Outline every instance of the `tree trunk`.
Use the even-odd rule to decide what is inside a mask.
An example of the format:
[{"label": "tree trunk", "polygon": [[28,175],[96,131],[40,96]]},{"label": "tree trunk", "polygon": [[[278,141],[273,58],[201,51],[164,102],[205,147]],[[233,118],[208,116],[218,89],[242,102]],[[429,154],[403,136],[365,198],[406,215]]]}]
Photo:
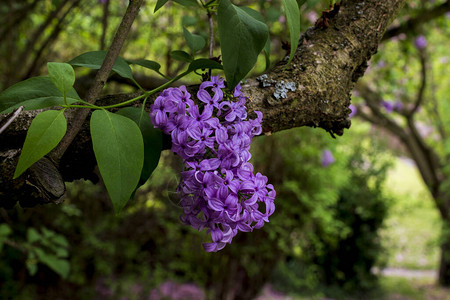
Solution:
[{"label": "tree trunk", "polygon": [[[439,275],[438,279],[439,285],[447,287],[450,287],[450,240],[448,232],[445,231],[449,230],[443,230],[444,232],[443,234],[444,236],[443,240],[441,244],[441,254],[439,270]],[[447,227],[449,226],[447,221]]]},{"label": "tree trunk", "polygon": [[443,222],[441,234],[441,253],[439,271],[438,281],[441,286],[450,287],[450,197],[444,190],[444,196],[435,198],[437,204],[441,213],[441,217]]}]

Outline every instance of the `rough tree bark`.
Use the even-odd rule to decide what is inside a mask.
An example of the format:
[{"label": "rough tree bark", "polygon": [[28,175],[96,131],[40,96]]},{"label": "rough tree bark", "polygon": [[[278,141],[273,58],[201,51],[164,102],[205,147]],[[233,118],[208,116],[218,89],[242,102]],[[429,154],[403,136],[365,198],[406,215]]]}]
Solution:
[{"label": "rough tree bark", "polygon": [[[383,34],[406,0],[379,1],[375,0],[343,0],[337,15],[330,20],[328,27],[314,27],[307,30],[301,37],[298,49],[292,62],[288,67],[284,60],[266,74],[257,78],[249,78],[241,88],[249,98],[247,105],[250,111],[259,110],[264,113],[263,129],[266,134],[295,127],[305,126],[320,127],[334,135],[342,135],[345,128],[350,128],[349,112],[350,95],[355,83],[364,73],[368,61],[376,51]],[[82,126],[80,131],[60,160],[59,164],[45,163],[46,157],[16,180],[11,180],[27,130],[32,119],[38,112],[23,112],[0,137],[0,206],[11,207],[18,201],[25,206],[62,201],[64,194],[64,182],[80,178],[95,178],[93,171],[95,164],[87,123]],[[108,96],[98,101],[115,102],[137,96],[133,94]],[[0,122],[4,121],[9,116],[0,116]],[[68,116],[70,124],[72,116]]]}]

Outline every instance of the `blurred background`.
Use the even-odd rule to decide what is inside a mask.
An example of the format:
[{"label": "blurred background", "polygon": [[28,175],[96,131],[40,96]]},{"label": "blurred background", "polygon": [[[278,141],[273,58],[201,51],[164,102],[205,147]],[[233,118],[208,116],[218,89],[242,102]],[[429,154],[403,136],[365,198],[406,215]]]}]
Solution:
[{"label": "blurred background", "polygon": [[[450,206],[450,141],[447,137],[450,132],[450,14],[447,1],[410,0],[391,27],[404,29],[389,31],[352,95],[352,128],[336,139],[321,129],[299,128],[253,139],[252,150],[254,169],[266,175],[277,191],[276,210],[269,223],[255,232],[238,234],[230,245],[218,253],[205,253],[201,246],[207,236],[181,224],[179,217],[182,212],[175,194],[181,166],[180,160],[169,151],[163,152],[158,168],[121,215],[116,217],[103,185],[81,180],[68,184],[68,196],[63,204],[28,208],[0,209],[0,299],[302,299],[450,299],[450,273],[450,216],[444,214],[445,202]],[[31,76],[45,75],[47,61],[67,61],[83,52],[107,49],[129,1],[118,0],[5,0],[0,2],[0,91]],[[208,37],[207,16],[188,0],[170,1],[154,15],[155,0],[147,0],[120,55],[128,60],[144,58],[160,62],[162,73],[173,77],[187,65],[168,55],[173,50],[189,51],[183,35],[183,26],[191,32]],[[261,11],[269,26],[271,35],[271,61],[275,62],[287,55],[281,44],[290,39],[280,0],[234,1]],[[323,10],[328,8],[327,1],[310,0],[301,6],[302,31],[313,25]],[[165,82],[156,73],[133,65],[134,76],[144,88],[149,89]],[[77,69],[76,89],[82,98],[95,74],[86,69]],[[104,94],[135,91],[131,84],[113,76]],[[261,55],[252,75],[264,73],[265,56]],[[185,79],[186,83],[199,83],[195,74]],[[197,57],[208,57],[207,48],[196,53]],[[408,19],[418,20],[403,28]]]}]

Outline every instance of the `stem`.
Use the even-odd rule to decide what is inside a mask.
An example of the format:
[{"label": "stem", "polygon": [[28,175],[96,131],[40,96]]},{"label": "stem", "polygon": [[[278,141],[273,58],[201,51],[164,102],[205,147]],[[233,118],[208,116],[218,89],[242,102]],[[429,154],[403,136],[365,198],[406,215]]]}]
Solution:
[{"label": "stem", "polygon": [[[129,5],[115,35],[112,43],[101,66],[94,79],[93,83],[86,96],[86,101],[91,104],[95,104],[96,100],[100,95],[115,62],[119,54],[133,23],[139,12],[139,10],[144,0],[135,0],[129,2]],[[51,159],[58,162],[73,140],[80,130],[89,113],[90,110],[84,109],[75,111],[70,127],[65,136],[59,144],[50,154]]]},{"label": "stem", "polygon": [[[151,95],[169,86],[174,82],[180,79],[188,74],[192,72],[193,71],[187,71],[175,77],[169,81],[162,85],[150,91],[147,91],[143,94],[139,96],[123,102],[116,104],[104,106],[97,106],[93,104],[83,101],[86,105],[66,105],[63,107],[68,108],[80,108],[101,109],[107,109],[119,107],[130,104],[136,101],[145,97],[147,98]],[[148,99],[145,99],[144,103],[145,105],[145,101]]]},{"label": "stem", "polygon": [[210,59],[213,58],[214,39],[213,28],[212,12],[208,10],[208,14],[209,28],[210,35],[209,52],[209,57]]},{"label": "stem", "polygon": [[24,106],[20,106],[20,107],[16,109],[17,110],[13,112],[12,115],[8,121],[6,121],[6,123],[0,127],[0,134],[4,131],[5,131],[8,126],[18,117],[23,110],[24,108]]},{"label": "stem", "polygon": [[[210,9],[208,7],[208,19],[210,36],[209,47],[209,58],[212,59],[213,57],[214,39],[213,26],[212,13]],[[211,78],[211,70],[210,68],[208,72],[209,78]]]}]

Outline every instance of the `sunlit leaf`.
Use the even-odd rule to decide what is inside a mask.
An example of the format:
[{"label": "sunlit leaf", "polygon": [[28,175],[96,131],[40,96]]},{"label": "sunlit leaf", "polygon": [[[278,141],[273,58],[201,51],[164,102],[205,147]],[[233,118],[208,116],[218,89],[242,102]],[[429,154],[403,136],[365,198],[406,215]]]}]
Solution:
[{"label": "sunlit leaf", "polygon": [[67,93],[73,86],[75,82],[75,73],[72,66],[66,63],[48,62],[47,65],[49,76],[52,81],[56,87],[60,90],[63,95]]},{"label": "sunlit leaf", "polygon": [[[46,108],[46,107],[59,106],[64,104],[64,97],[49,77],[33,77],[18,83],[12,86],[0,93],[0,113],[8,113],[21,106],[24,106],[25,110],[30,110]],[[71,104],[80,100],[81,100],[75,90],[72,87],[66,94],[67,103]]]},{"label": "sunlit leaf", "polygon": [[28,130],[19,160],[13,178],[17,178],[19,176],[27,169],[45,155],[49,153],[53,148],[57,146],[66,133],[67,123],[63,111],[49,110],[37,115],[33,120]]}]

